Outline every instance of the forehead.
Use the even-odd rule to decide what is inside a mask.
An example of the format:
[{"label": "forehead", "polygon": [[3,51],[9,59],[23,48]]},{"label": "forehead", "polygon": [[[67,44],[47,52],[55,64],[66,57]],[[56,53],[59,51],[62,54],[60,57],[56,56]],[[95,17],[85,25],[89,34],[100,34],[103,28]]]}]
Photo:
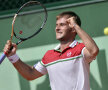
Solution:
[{"label": "forehead", "polygon": [[62,17],[58,19],[57,19],[56,23],[66,23],[67,18],[66,17]]}]

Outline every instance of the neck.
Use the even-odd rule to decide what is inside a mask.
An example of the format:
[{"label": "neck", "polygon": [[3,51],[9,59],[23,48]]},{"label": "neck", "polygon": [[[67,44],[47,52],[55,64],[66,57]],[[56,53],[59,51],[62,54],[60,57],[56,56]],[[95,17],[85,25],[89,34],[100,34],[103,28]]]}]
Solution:
[{"label": "neck", "polygon": [[74,40],[70,40],[72,41],[60,41],[61,44],[60,49],[62,51],[71,44]]}]

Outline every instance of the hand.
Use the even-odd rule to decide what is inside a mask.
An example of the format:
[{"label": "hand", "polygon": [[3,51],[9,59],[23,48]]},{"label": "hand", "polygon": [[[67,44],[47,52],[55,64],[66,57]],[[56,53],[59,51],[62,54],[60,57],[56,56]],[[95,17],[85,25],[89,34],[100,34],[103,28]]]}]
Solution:
[{"label": "hand", "polygon": [[[7,43],[6,43],[3,51],[5,52],[8,57],[14,55],[16,53],[17,45],[11,42],[11,40],[8,40]],[[9,49],[13,46],[12,50]]]},{"label": "hand", "polygon": [[75,28],[76,24],[77,26],[76,22],[75,17],[71,17],[67,19],[67,22],[71,28]]}]

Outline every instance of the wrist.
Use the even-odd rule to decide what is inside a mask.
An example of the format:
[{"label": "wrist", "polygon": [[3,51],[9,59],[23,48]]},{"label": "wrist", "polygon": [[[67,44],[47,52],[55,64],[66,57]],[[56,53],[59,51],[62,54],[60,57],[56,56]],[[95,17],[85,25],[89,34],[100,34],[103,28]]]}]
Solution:
[{"label": "wrist", "polygon": [[11,63],[14,63],[18,61],[19,60],[19,56],[16,54],[13,55],[8,57],[7,57]]},{"label": "wrist", "polygon": [[81,28],[79,25],[75,24],[74,26],[75,30],[80,30]]}]

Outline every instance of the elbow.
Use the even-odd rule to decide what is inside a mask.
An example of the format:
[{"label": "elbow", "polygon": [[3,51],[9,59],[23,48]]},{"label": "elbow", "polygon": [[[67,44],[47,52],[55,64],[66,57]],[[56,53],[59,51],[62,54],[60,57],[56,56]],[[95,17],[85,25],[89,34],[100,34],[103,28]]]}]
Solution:
[{"label": "elbow", "polygon": [[27,77],[22,76],[28,81],[31,81],[35,79],[36,79],[38,78],[33,76],[29,75],[31,76],[25,76]]},{"label": "elbow", "polygon": [[32,79],[28,78],[24,78],[28,81],[32,81]]},{"label": "elbow", "polygon": [[94,59],[98,54],[99,52],[99,48],[98,47],[94,49],[91,55],[93,56]]},{"label": "elbow", "polygon": [[94,53],[94,55],[96,55],[97,56],[99,52],[99,48],[97,47]]},{"label": "elbow", "polygon": [[32,81],[32,79],[25,79],[28,81]]},{"label": "elbow", "polygon": [[35,79],[32,78],[24,78],[28,81],[31,81]]}]

